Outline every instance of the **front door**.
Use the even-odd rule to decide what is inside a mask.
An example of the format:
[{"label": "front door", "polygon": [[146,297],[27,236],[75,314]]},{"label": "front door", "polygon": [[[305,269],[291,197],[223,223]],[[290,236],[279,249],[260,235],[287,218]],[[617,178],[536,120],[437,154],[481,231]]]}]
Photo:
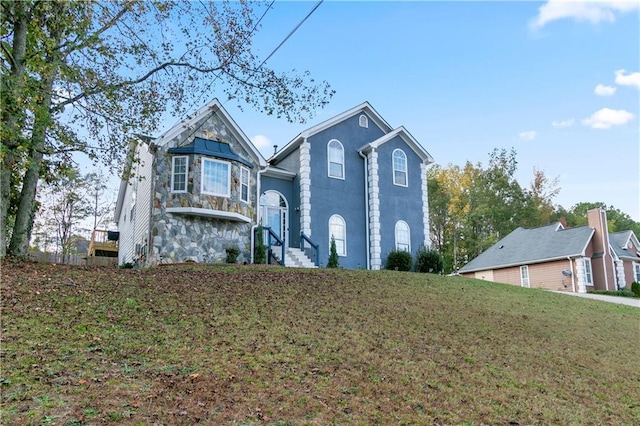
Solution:
[{"label": "front door", "polygon": [[260,198],[260,202],[262,210],[262,222],[264,226],[270,227],[275,234],[286,242],[288,239],[288,217],[287,213],[288,209],[286,199],[279,192],[270,190],[265,192]]}]

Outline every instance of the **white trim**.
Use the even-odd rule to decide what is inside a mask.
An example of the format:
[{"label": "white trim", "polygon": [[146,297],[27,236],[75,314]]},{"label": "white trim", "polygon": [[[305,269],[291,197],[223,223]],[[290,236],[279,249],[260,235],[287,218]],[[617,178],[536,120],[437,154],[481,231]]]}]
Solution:
[{"label": "white trim", "polygon": [[297,174],[286,170],[271,166],[268,166],[260,175],[267,177],[271,177],[279,179],[285,179],[291,181],[297,176]]},{"label": "white trim", "polygon": [[371,149],[367,156],[368,158],[368,172],[367,176],[369,189],[369,222],[368,224],[370,232],[370,265],[372,270],[379,270],[381,267],[381,246],[380,223],[379,177],[378,170],[378,154],[375,149]]},{"label": "white trim", "polygon": [[[186,193],[188,188],[189,163],[189,156],[173,156],[171,162],[171,180],[170,185],[171,193]],[[174,190],[175,165],[175,161],[178,159],[185,159],[185,171],[184,190]]]},{"label": "white trim", "polygon": [[[200,192],[201,194],[217,196],[225,197],[230,198],[231,174],[231,163],[215,159],[202,157],[201,170],[201,179]],[[227,169],[227,184],[226,193],[221,193],[209,192],[204,190],[205,176],[205,162],[212,162],[221,164],[226,165]]]},{"label": "white trim", "polygon": [[190,117],[176,124],[161,136],[153,141],[155,144],[160,146],[172,140],[188,129],[192,129],[194,125],[208,114],[212,115],[218,112],[225,122],[227,128],[238,141],[245,144],[248,149],[255,157],[258,161],[259,166],[263,168],[267,166],[267,162],[259,151],[224,108],[217,98],[214,99],[199,109]]},{"label": "white trim", "polygon": [[423,210],[424,243],[423,241],[424,248],[428,248],[431,246],[430,233],[429,205],[428,196],[427,170],[428,166],[423,163],[420,164],[421,174],[421,179]]},{"label": "white trim", "polygon": [[[327,144],[327,177],[335,179],[345,180],[345,152],[343,144],[339,140],[335,139],[331,139]],[[342,176],[335,176],[331,175],[331,170],[330,149],[337,149],[337,147],[331,148],[330,145],[335,142],[340,146],[341,156],[341,172]],[[334,163],[337,164],[339,163]]]},{"label": "white trim", "polygon": [[[521,286],[526,288],[530,288],[530,277],[529,272],[528,265],[522,265],[521,267],[520,265],[520,270]],[[527,273],[522,273],[525,272]]]},{"label": "white trim", "polygon": [[272,156],[269,160],[284,158],[310,137],[345,120],[350,118],[359,113],[366,113],[371,120],[385,133],[391,131],[392,127],[378,114],[367,101],[361,104],[314,126],[302,132],[289,142],[280,150]]},{"label": "white trim", "polygon": [[224,219],[232,221],[238,221],[242,222],[251,223],[251,218],[250,218],[238,213],[218,210],[209,209],[192,207],[167,207],[166,210],[167,213],[209,217]]},{"label": "white trim", "polygon": [[[242,202],[249,203],[250,197],[250,187],[251,177],[249,169],[241,166],[240,169],[240,192],[239,197]],[[247,180],[246,185],[247,191],[247,195],[246,199],[242,197],[244,183],[243,180],[243,175],[246,171]]]},{"label": "white trim", "polygon": [[404,126],[400,126],[400,127],[374,141],[361,147],[358,151],[363,151],[367,152],[368,150],[378,148],[385,143],[388,142],[397,136],[400,136],[403,140],[421,159],[426,164],[430,164],[434,162],[433,158],[412,135],[408,132]]},{"label": "white trim", "polygon": [[310,153],[310,143],[305,139],[303,143],[300,146],[300,169],[299,173],[300,177],[300,207],[301,211],[300,218],[301,224],[300,222],[301,229],[307,236],[311,237],[311,193],[310,189],[311,185],[310,172],[310,166],[311,162]]},{"label": "white trim", "polygon": [[637,268],[640,268],[640,264],[636,262],[634,262],[632,263],[633,269],[633,276],[634,282],[640,282],[640,276],[637,275],[640,273],[640,271],[637,271]]},{"label": "white trim", "polygon": [[401,250],[398,246],[398,230],[399,232],[398,226],[403,224],[406,228],[408,240],[408,252],[411,253],[411,231],[410,227],[406,221],[402,220],[398,220],[395,225],[394,233],[395,241],[395,246],[396,250]]},{"label": "white trim", "polygon": [[[285,245],[289,246],[289,213],[290,213],[289,202],[284,195],[280,192],[276,190],[266,190],[260,197],[258,201],[258,207],[261,211],[263,219],[265,217],[265,213],[266,207],[270,207],[274,208],[274,206],[263,204],[261,202],[262,197],[270,193],[277,194],[284,202],[285,206],[281,207],[279,202],[277,207],[280,211],[279,226],[284,227],[281,230],[279,237],[285,241]],[[282,213],[284,210],[284,224],[282,218]],[[267,225],[263,223],[263,227]]]},{"label": "white trim", "polygon": [[367,128],[368,128],[368,118],[365,114],[361,114],[359,117],[358,122],[360,127]]},{"label": "white trim", "polygon": [[[592,263],[590,258],[586,257],[583,260],[584,273],[585,283],[588,286],[594,286],[593,277]],[[587,267],[588,264],[588,269]]]},{"label": "white trim", "polygon": [[[405,152],[401,149],[398,148],[393,150],[392,155],[392,176],[394,186],[408,187],[408,158]],[[404,171],[396,168],[395,161],[395,157],[396,153],[401,153],[404,157],[404,163],[405,167]],[[396,182],[396,170],[405,173],[405,182],[404,184]]]},{"label": "white trim", "polygon": [[347,227],[345,219],[341,215],[337,214],[333,214],[328,220],[329,240],[329,248],[331,245],[331,239],[336,237],[331,233],[331,225],[333,219],[339,219],[341,222],[342,229],[344,237],[343,242],[343,248],[344,250],[341,254],[338,249],[338,256],[343,257],[347,257]]}]

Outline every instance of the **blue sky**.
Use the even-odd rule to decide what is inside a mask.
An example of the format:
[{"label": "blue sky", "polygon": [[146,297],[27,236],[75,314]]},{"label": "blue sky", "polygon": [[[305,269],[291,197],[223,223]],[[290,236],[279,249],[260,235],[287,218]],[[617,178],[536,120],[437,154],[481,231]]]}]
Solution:
[{"label": "blue sky", "polygon": [[[568,208],[581,201],[602,201],[629,214],[635,221],[640,221],[639,123],[640,75],[640,2],[440,2],[324,2],[267,63],[276,70],[309,70],[316,79],[329,81],[337,93],[330,104],[305,125],[291,124],[247,110],[241,111],[229,100],[224,106],[268,158],[275,143],[281,147],[304,129],[368,100],[393,127],[404,125],[441,165],[486,162],[493,148],[515,148],[518,155],[518,181],[527,187],[533,176],[533,167],[544,171],[549,178],[559,177],[560,194],[554,201]],[[266,15],[254,40],[259,55],[265,58],[312,8],[316,2],[276,2]]]}]

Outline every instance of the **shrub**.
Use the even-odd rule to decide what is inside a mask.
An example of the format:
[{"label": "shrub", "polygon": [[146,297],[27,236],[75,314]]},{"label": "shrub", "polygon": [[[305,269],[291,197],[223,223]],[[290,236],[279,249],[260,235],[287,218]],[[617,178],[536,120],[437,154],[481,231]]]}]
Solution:
[{"label": "shrub", "polygon": [[635,297],[640,297],[640,283],[638,282],[633,282],[631,285],[631,290],[635,295]]},{"label": "shrub", "polygon": [[412,266],[412,256],[410,252],[398,249],[391,251],[387,257],[385,264],[386,269],[392,270],[405,271],[410,271]]},{"label": "shrub", "polygon": [[121,269],[132,269],[134,267],[134,263],[132,262],[127,262],[120,264],[118,267]]},{"label": "shrub", "polygon": [[226,254],[226,263],[236,263],[238,255],[240,254],[240,250],[239,250],[238,246],[234,245],[229,247],[225,248]]},{"label": "shrub", "polygon": [[635,293],[634,292],[627,289],[620,289],[615,291],[611,290],[595,290],[588,292],[591,294],[598,294],[614,296],[625,297],[637,297]]},{"label": "shrub", "polygon": [[442,255],[438,251],[434,250],[430,250],[423,246],[420,246],[416,255],[416,266],[417,272],[426,273],[428,272],[433,273],[442,273],[444,265],[444,260]]},{"label": "shrub", "polygon": [[335,242],[335,240],[332,235],[330,249],[330,254],[327,265],[327,268],[338,268],[339,266],[339,259]]},{"label": "shrub", "polygon": [[263,240],[263,228],[260,224],[257,228],[257,233],[254,254],[254,264],[262,264],[266,263],[266,247]]}]

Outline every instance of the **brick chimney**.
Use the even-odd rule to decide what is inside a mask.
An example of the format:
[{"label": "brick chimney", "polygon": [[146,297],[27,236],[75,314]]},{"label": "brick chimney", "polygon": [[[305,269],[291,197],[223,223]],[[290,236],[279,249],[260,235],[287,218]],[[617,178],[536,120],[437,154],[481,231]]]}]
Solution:
[{"label": "brick chimney", "polygon": [[592,241],[593,254],[591,263],[595,290],[616,290],[614,262],[609,249],[609,237],[606,212],[603,208],[598,208],[587,211],[587,216],[588,226],[594,229],[594,235]]}]

